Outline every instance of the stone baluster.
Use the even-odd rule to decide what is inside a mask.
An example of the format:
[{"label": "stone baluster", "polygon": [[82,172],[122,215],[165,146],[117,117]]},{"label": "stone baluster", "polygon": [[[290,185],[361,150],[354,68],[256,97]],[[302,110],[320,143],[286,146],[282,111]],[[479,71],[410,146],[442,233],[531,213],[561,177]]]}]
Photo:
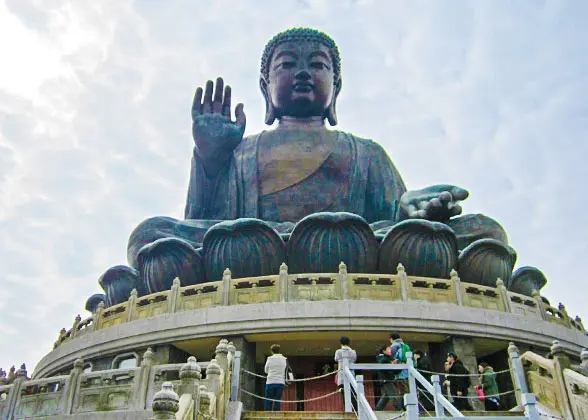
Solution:
[{"label": "stone baluster", "polygon": [[431,380],[434,390],[433,397],[436,417],[444,417],[444,408],[439,398],[438,397],[443,395],[441,387],[440,375],[432,375]]},{"label": "stone baluster", "polygon": [[74,407],[75,394],[80,378],[83,373],[83,369],[84,363],[83,359],[79,358],[74,361],[73,368],[70,373],[69,377],[65,384],[63,400],[62,400],[64,405],[63,409],[63,413],[68,415],[73,413]]},{"label": "stone baluster", "polygon": [[179,411],[179,398],[177,393],[173,389],[173,384],[170,382],[164,382],[160,391],[156,392],[153,398],[152,407],[155,420],[176,420],[175,414]]},{"label": "stone baluster", "polygon": [[200,382],[202,377],[201,372],[201,368],[195,357],[191,356],[187,359],[187,363],[181,367],[179,375],[180,379],[179,394],[182,395],[187,394],[191,395],[194,402],[194,412],[197,413],[199,409],[200,393]]},{"label": "stone baluster", "polygon": [[126,321],[129,322],[132,320],[138,294],[137,289],[133,288],[130,293],[129,298],[127,302],[127,312]]},{"label": "stone baluster", "polygon": [[145,410],[147,403],[147,395],[153,363],[154,354],[150,346],[144,353],[142,359],[139,370],[139,379],[135,382],[137,387],[134,391],[135,398],[133,403],[135,408],[138,410]]},{"label": "stone baluster", "polygon": [[409,281],[404,267],[400,262],[397,266],[397,272],[399,279],[400,286],[402,299],[406,303],[409,299],[409,292],[410,288]]},{"label": "stone baluster", "polygon": [[406,411],[406,420],[419,420],[419,415],[418,400],[415,395],[409,393],[404,395],[404,403]]},{"label": "stone baluster", "polygon": [[526,381],[525,375],[521,361],[519,357],[519,351],[516,345],[512,342],[508,345],[509,361],[509,366],[512,382],[514,384],[516,401],[518,405],[522,405],[522,394],[529,393]]},{"label": "stone baluster", "polygon": [[26,370],[26,366],[23,364],[20,369],[16,371],[12,385],[13,385],[9,393],[7,398],[8,402],[7,419],[12,419],[16,413],[17,404],[21,394],[21,390],[26,386],[26,382],[28,379],[27,371]]},{"label": "stone baluster", "polygon": [[100,329],[100,323],[103,316],[104,309],[105,307],[105,303],[101,301],[98,305],[96,312],[94,315],[94,324],[93,329],[96,330]]},{"label": "stone baluster", "polygon": [[538,410],[536,406],[537,401],[535,395],[531,393],[522,394],[522,403],[524,410],[525,418],[529,420],[542,420]]},{"label": "stone baluster", "polygon": [[229,268],[226,268],[223,273],[222,282],[222,305],[229,306],[230,302],[231,282],[232,278],[231,272]]},{"label": "stone baluster", "polygon": [[553,340],[550,350],[553,357],[555,374],[554,377],[556,384],[558,394],[561,399],[560,404],[562,414],[564,418],[573,418],[573,414],[571,408],[564,376],[564,369],[568,369],[571,367],[571,363],[567,355],[566,355],[563,347],[558,340]]},{"label": "stone baluster", "polygon": [[341,300],[345,300],[349,299],[349,280],[347,268],[346,264],[344,262],[340,262],[339,266],[338,279],[340,286]]},{"label": "stone baluster", "polygon": [[280,302],[284,302],[288,301],[288,268],[286,264],[282,263],[279,270],[279,298]]},{"label": "stone baluster", "polygon": [[210,415],[211,413],[211,400],[209,395],[207,391],[207,387],[204,385],[200,385],[199,390],[199,412],[206,415]]},{"label": "stone baluster", "polygon": [[[216,359],[212,359],[208,365],[206,369],[206,375],[209,392],[212,392],[217,398],[217,404],[222,404],[220,397],[219,399],[221,388],[221,379],[220,381],[221,373],[221,367],[218,363]],[[219,407],[217,407],[217,412],[220,412]]]},{"label": "stone baluster", "polygon": [[75,338],[78,334],[78,327],[81,322],[81,318],[80,314],[77,314],[72,325],[72,327],[71,338]]},{"label": "stone baluster", "polygon": [[545,320],[546,316],[545,305],[541,297],[539,292],[537,290],[533,289],[532,293],[532,297],[533,297],[537,305],[540,318],[541,319]]},{"label": "stone baluster", "polygon": [[228,340],[224,339],[221,339],[215,350],[215,359],[223,371],[227,372],[228,366]]},{"label": "stone baluster", "polygon": [[586,376],[588,376],[588,349],[584,348],[583,348],[580,354],[581,362],[580,367],[586,372],[587,372]]},{"label": "stone baluster", "polygon": [[497,289],[505,310],[507,312],[512,312],[512,308],[510,302],[510,298],[507,290],[502,279],[498,278],[496,284]]},{"label": "stone baluster", "polygon": [[456,270],[452,269],[450,272],[450,277],[458,305],[463,307],[464,303],[463,294],[461,285],[461,281],[458,274]]},{"label": "stone baluster", "polygon": [[58,347],[61,343],[63,339],[67,332],[65,328],[62,328],[59,333],[57,341],[55,342],[53,347],[54,349]]},{"label": "stone baluster", "polygon": [[360,402],[360,395],[363,395],[365,399],[364,375],[356,375],[355,378],[357,385],[357,394],[356,398],[357,400],[358,418],[361,420],[366,419],[367,413],[364,412],[363,406]]},{"label": "stone baluster", "polygon": [[567,325],[571,328],[574,328],[571,317],[569,315],[564,305],[560,302],[558,305],[558,310],[561,314],[563,317],[563,319]]},{"label": "stone baluster", "polygon": [[175,313],[178,302],[181,284],[180,280],[177,276],[173,281],[169,292],[168,293],[168,313]]},{"label": "stone baluster", "polygon": [[575,319],[576,322],[583,332],[584,330],[585,332],[585,329],[583,325],[582,319],[578,316],[576,316]]}]

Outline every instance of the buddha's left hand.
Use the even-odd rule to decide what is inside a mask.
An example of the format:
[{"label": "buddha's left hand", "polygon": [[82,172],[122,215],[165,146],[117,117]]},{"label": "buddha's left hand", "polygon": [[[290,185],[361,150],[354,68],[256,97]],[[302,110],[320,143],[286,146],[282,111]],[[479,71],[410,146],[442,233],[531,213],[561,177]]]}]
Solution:
[{"label": "buddha's left hand", "polygon": [[411,219],[425,219],[435,221],[446,221],[453,217],[462,213],[462,209],[458,202],[467,198],[470,194],[467,190],[451,185],[434,185],[420,190],[408,191],[403,194],[400,201],[400,205],[401,209],[406,216]]}]

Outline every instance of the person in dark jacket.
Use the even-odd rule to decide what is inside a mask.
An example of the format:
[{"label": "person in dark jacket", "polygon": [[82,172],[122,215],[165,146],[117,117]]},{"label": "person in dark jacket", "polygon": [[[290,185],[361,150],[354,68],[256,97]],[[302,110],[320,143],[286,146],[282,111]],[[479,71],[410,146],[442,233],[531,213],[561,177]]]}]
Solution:
[{"label": "person in dark jacket", "polygon": [[[417,364],[416,368],[424,377],[428,382],[431,382],[432,370],[432,366],[427,354],[419,349],[414,352],[414,358]],[[419,383],[417,383],[418,392],[419,396],[419,401],[426,410],[430,411],[435,409],[433,401],[433,396]]]},{"label": "person in dark jacket", "polygon": [[[380,386],[382,395],[375,407],[377,411],[383,410],[390,399],[392,399],[394,406],[398,408],[398,402],[395,397],[396,392],[395,381],[396,371],[392,370],[379,370],[377,375],[380,382]],[[390,346],[382,346],[379,351],[379,353],[376,358],[376,363],[387,364],[392,364],[393,359]]]},{"label": "person in dark jacket", "polygon": [[468,375],[469,373],[463,364],[454,353],[447,353],[447,369],[450,391],[454,399],[453,405],[459,410],[473,411],[473,410],[468,399],[468,389],[470,385],[470,380],[469,376],[462,376],[464,375]]},{"label": "person in dark jacket", "polygon": [[500,403],[498,386],[496,380],[496,374],[488,363],[483,362],[479,364],[478,369],[481,375],[480,378],[480,384],[483,388],[485,397],[484,402],[486,412],[487,411],[499,411],[501,407]]}]

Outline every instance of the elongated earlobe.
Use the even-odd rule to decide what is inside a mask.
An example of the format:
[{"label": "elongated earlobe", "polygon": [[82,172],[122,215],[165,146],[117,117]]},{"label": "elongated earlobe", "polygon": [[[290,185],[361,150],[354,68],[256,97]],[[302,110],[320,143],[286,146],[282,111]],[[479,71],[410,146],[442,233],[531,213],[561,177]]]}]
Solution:
[{"label": "elongated earlobe", "polygon": [[268,125],[272,125],[276,118],[275,114],[275,110],[269,96],[267,86],[267,82],[262,75],[259,82],[261,90],[265,100],[266,105],[265,122]]},{"label": "elongated earlobe", "polygon": [[336,101],[339,94],[341,90],[342,85],[342,81],[343,80],[339,79],[335,86],[335,91],[331,103],[326,111],[326,116],[330,125],[333,126],[337,125],[338,121],[336,111]]}]

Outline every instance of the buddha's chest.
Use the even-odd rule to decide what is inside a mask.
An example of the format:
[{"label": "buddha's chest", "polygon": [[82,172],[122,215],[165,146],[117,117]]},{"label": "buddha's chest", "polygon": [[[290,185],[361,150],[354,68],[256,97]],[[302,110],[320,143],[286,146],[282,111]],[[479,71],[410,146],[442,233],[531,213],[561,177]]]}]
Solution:
[{"label": "buddha's chest", "polygon": [[351,153],[347,142],[340,139],[338,132],[324,130],[308,131],[288,130],[276,131],[262,134],[259,142],[258,155],[258,170],[260,195],[266,195],[282,191],[316,177],[322,179],[323,187],[338,185],[348,180],[351,163]]}]

